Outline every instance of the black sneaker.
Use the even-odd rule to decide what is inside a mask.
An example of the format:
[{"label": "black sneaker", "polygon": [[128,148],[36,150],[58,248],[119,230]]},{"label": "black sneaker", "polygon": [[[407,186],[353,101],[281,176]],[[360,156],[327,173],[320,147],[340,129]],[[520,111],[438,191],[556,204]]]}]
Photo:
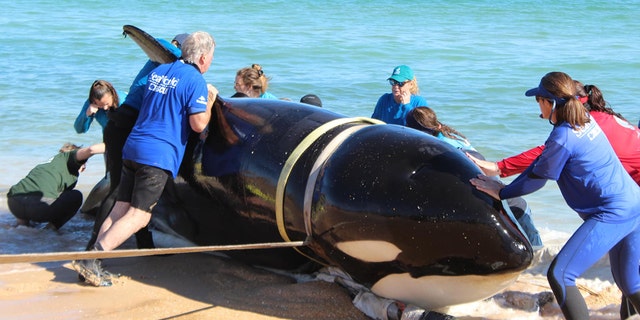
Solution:
[{"label": "black sneaker", "polygon": [[103,275],[106,279],[110,280],[119,278],[122,275],[118,273],[112,273],[104,269],[102,269],[103,273]]},{"label": "black sneaker", "polygon": [[[103,270],[104,278],[108,280],[116,279],[122,276],[118,273],[112,273],[104,269]],[[86,279],[85,278],[82,274],[78,274],[78,278],[80,282],[85,282]]]},{"label": "black sneaker", "polygon": [[90,259],[86,260],[76,260],[72,261],[72,265],[75,270],[83,277],[85,282],[97,287],[111,286],[112,284],[110,276],[107,276],[107,273],[102,269],[101,264],[99,259]]}]

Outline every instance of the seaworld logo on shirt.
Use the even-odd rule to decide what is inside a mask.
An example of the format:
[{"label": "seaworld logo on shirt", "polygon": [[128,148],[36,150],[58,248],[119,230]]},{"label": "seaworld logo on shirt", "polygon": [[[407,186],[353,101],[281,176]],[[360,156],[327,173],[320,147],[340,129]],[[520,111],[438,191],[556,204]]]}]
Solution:
[{"label": "seaworld logo on shirt", "polygon": [[157,92],[162,94],[166,94],[169,89],[175,89],[180,79],[174,78],[176,77],[169,78],[165,75],[159,75],[152,71],[148,78],[148,90],[153,92]]},{"label": "seaworld logo on shirt", "polygon": [[601,132],[602,134],[602,130],[592,118],[591,121],[587,123],[583,127],[576,129],[571,130],[575,133],[578,138],[581,138],[586,135],[589,139],[590,140],[594,140]]},{"label": "seaworld logo on shirt", "polygon": [[196,101],[196,103],[200,104],[207,105],[207,98],[203,97],[205,96],[200,96]]}]

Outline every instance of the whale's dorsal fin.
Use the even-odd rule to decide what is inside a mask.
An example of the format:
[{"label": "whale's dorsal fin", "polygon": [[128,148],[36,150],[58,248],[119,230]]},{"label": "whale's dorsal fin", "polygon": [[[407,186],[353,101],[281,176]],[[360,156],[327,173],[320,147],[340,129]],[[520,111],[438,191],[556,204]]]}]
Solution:
[{"label": "whale's dorsal fin", "polygon": [[123,25],[123,34],[125,37],[129,37],[134,40],[152,61],[159,63],[168,63],[173,62],[177,59],[176,56],[153,37],[144,31],[132,25]]}]

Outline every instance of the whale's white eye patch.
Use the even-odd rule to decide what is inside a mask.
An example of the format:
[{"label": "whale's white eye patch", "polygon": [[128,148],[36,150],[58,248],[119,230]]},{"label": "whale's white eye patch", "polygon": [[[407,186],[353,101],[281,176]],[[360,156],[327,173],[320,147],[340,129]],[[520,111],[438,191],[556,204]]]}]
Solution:
[{"label": "whale's white eye patch", "polygon": [[346,254],[353,257],[366,262],[382,262],[395,260],[401,251],[398,247],[391,243],[385,241],[373,240],[360,240],[358,241],[352,241],[340,242],[336,244],[337,248]]}]

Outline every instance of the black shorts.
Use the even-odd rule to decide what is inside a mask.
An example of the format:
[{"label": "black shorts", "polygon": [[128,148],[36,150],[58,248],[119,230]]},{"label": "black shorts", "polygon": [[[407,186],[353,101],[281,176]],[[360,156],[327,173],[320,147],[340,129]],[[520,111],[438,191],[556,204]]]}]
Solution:
[{"label": "black shorts", "polygon": [[150,213],[159,200],[163,192],[165,186],[171,174],[170,172],[156,167],[140,164],[130,160],[123,160],[122,177],[119,185],[119,189],[117,197],[117,201],[129,202],[133,207]]}]

